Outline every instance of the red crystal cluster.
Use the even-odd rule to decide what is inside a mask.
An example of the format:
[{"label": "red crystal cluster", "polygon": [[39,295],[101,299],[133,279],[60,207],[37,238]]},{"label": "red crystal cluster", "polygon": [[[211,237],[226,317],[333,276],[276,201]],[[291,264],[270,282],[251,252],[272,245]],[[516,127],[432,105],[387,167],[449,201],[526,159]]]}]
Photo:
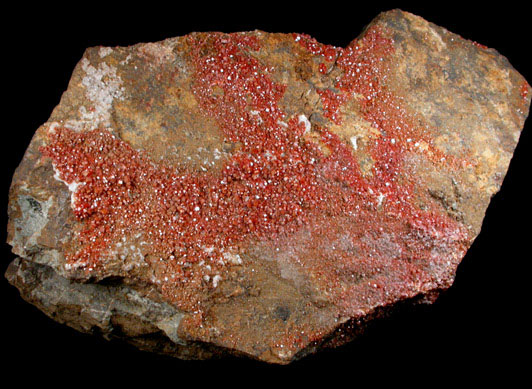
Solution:
[{"label": "red crystal cluster", "polygon": [[[157,163],[105,130],[78,132],[63,127],[50,132],[48,144],[40,149],[43,155],[50,158],[61,180],[76,187],[73,197],[74,215],[83,222],[76,245],[68,255],[68,264],[91,271],[105,265],[105,255],[111,255],[124,236],[141,236],[151,254],[144,259],[153,267],[154,278],[164,295],[184,310],[200,311],[200,290],[214,286],[224,278],[225,267],[240,264],[239,250],[248,242],[260,241],[281,247],[289,244],[289,237],[306,228],[314,237],[303,250],[314,254],[296,259],[347,313],[371,306],[372,302],[424,283],[438,284],[424,267],[450,258],[436,255],[434,250],[460,252],[467,235],[465,229],[430,202],[427,209],[420,210],[413,201],[414,179],[406,179],[400,170],[406,152],[422,152],[438,163],[455,163],[432,146],[428,132],[415,126],[413,118],[386,87],[387,58],[393,50],[393,43],[380,29],[374,28],[344,49],[320,44],[305,35],[294,35],[294,40],[330,65],[334,61],[344,74],[337,81],[336,90],[320,90],[324,115],[337,125],[342,122],[341,108],[348,101],[356,99],[366,120],[383,134],[367,147],[374,163],[370,177],[363,176],[351,145],[327,129],[313,126],[318,142],[307,136],[307,122],[299,117],[287,117],[279,105],[287,86],[272,81],[271,71],[251,54],[260,47],[258,37],[242,34],[214,34],[189,37],[194,72],[193,93],[203,113],[216,120],[226,139],[243,144],[218,172],[193,172]],[[376,246],[378,239],[387,241],[393,255]],[[341,234],[344,248],[329,248]],[[397,283],[379,282],[396,273]],[[424,150],[419,149],[420,141],[426,145]],[[364,282],[353,282],[362,276]],[[320,66],[321,74],[328,67]],[[363,300],[352,296],[367,296]]]}]

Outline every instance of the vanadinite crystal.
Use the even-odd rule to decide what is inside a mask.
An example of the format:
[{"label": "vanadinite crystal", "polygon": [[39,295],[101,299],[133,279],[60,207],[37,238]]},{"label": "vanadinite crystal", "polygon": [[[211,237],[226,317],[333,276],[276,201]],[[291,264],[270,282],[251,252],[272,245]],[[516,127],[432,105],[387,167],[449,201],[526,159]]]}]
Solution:
[{"label": "vanadinite crystal", "polygon": [[304,34],[240,33],[201,33],[128,47],[100,47],[88,49],[74,71],[67,91],[47,122],[38,129],[14,177],[10,195],[9,242],[18,258],[11,264],[6,275],[26,299],[51,316],[83,332],[96,328],[107,337],[122,337],[141,348],[185,358],[205,358],[222,353],[244,355],[270,362],[286,363],[324,347],[339,345],[359,333],[363,326],[399,303],[431,301],[452,284],[458,264],[478,233],[491,196],[499,190],[529,108],[531,88],[502,55],[407,13],[392,11],[380,15],[346,49],[325,45]]}]

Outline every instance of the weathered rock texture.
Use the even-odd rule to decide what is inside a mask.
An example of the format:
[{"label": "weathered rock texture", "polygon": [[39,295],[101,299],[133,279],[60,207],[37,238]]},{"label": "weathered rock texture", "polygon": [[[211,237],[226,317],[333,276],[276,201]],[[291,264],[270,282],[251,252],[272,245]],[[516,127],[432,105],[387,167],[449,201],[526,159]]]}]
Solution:
[{"label": "weathered rock texture", "polygon": [[479,231],[490,197],[500,188],[530,105],[529,85],[498,52],[460,37],[411,14],[393,10],[380,15],[346,48],[329,47],[301,34],[274,34],[258,31],[232,34],[201,33],[128,47],[100,47],[88,49],[74,71],[67,91],[47,122],[38,129],[15,175],[10,193],[8,240],[17,256],[5,274],[25,299],[53,318],[79,330],[125,339],[141,348],[185,358],[203,358],[228,353],[284,364],[324,347],[337,346],[357,336],[367,323],[403,303],[430,302],[452,284],[457,266]]}]

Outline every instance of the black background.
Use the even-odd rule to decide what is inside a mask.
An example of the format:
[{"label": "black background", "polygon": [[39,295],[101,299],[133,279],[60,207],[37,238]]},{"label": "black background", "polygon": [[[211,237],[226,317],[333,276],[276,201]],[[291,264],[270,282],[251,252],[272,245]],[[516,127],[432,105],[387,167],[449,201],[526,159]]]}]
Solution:
[{"label": "black background", "polygon": [[[531,124],[528,120],[501,191],[492,199],[480,234],[461,264],[453,287],[431,307],[405,312],[371,328],[363,338],[334,351],[322,353],[284,367],[243,360],[189,362],[148,354],[124,344],[82,334],[56,323],[20,299],[17,290],[0,277],[2,306],[0,316],[2,342],[0,351],[7,360],[0,365],[5,374],[23,372],[25,379],[63,380],[72,383],[65,373],[90,383],[102,382],[104,373],[120,378],[170,378],[177,385],[181,377],[193,377],[198,384],[212,382],[217,385],[243,380],[243,373],[256,374],[247,384],[254,385],[263,377],[281,381],[292,375],[299,380],[325,378],[329,381],[346,376],[354,386],[362,377],[369,376],[377,383],[388,377],[404,376],[413,382],[419,381],[420,373],[427,372],[425,384],[430,386],[446,379],[457,380],[463,372],[475,378],[500,376],[506,380],[524,374],[530,363],[528,347],[530,323],[526,314],[530,308],[528,272],[531,208],[528,186],[531,164]],[[4,94],[9,100],[4,116],[2,136],[1,226],[6,226],[7,195],[13,171],[19,163],[35,129],[46,120],[65,89],[73,69],[86,47],[101,45],[112,46],[154,41],[195,31],[241,31],[259,29],[270,32],[304,32],[326,43],[344,47],[381,11],[397,7],[415,13],[464,37],[494,48],[507,57],[515,68],[530,81],[532,68],[527,46],[531,36],[527,11],[509,2],[480,7],[447,3],[436,6],[417,6],[401,3],[389,5],[345,4],[320,0],[316,3],[265,2],[225,3],[213,7],[205,3],[170,6],[151,2],[110,7],[109,3],[73,3],[59,7],[26,5],[6,13],[2,46],[2,62],[7,69],[4,73]],[[7,244],[2,242],[1,273],[14,257]],[[1,241],[5,243],[5,227],[1,227]]]}]

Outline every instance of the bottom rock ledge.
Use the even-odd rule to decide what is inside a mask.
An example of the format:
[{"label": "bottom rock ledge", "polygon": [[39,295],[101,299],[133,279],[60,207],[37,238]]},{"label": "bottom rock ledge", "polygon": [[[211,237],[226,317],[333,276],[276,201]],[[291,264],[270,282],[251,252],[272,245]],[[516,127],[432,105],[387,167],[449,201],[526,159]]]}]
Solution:
[{"label": "bottom rock ledge", "polygon": [[[55,321],[69,326],[83,333],[98,334],[109,340],[117,339],[129,343],[142,350],[183,359],[208,359],[224,357],[249,357],[257,359],[254,355],[244,355],[236,350],[231,350],[202,342],[184,341],[177,336],[177,330],[183,314],[169,304],[157,302],[142,296],[132,288],[122,285],[87,284],[72,282],[61,276],[48,266],[17,258],[8,267],[5,276],[10,283],[18,289],[23,299],[35,306]],[[291,360],[282,360],[275,358],[265,361],[281,364],[286,364],[314,353],[319,350],[339,347],[363,335],[369,327],[382,320],[420,304],[433,303],[443,290],[435,290],[425,295],[419,295],[390,306],[380,307],[362,318],[349,320],[342,324],[328,336],[298,352]]]},{"label": "bottom rock ledge", "polygon": [[48,266],[17,258],[9,264],[5,274],[6,279],[19,290],[22,298],[39,309],[55,321],[69,326],[83,333],[98,334],[108,340],[117,339],[125,341],[142,350],[184,359],[208,359],[222,353],[213,346],[183,341],[177,337],[177,329],[183,315],[174,308],[165,303],[159,303],[142,296],[128,286],[112,286],[96,284],[84,284],[72,282],[61,276]]}]

